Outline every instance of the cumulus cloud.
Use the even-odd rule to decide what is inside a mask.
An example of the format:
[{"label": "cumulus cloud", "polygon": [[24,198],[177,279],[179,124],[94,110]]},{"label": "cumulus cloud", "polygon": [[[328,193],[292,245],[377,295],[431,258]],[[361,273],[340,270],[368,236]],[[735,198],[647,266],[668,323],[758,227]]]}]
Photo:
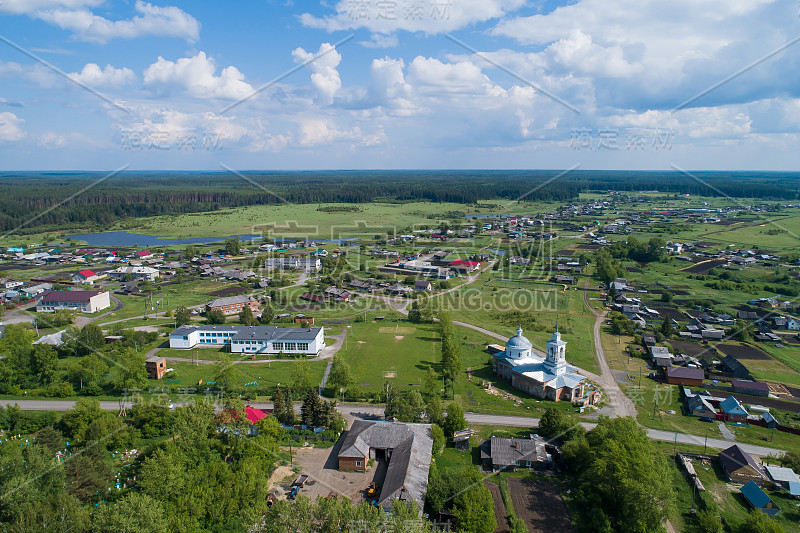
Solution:
[{"label": "cumulus cloud", "polygon": [[55,73],[41,65],[37,64],[22,64],[14,62],[4,62],[0,61],[0,78],[8,78],[10,77],[19,78],[37,85],[44,88],[51,88],[56,84],[57,78]]},{"label": "cumulus cloud", "polygon": [[18,118],[14,113],[8,112],[0,112],[0,141],[17,141],[22,139],[27,135],[22,128],[23,119]]},{"label": "cumulus cloud", "polygon": [[397,47],[399,43],[398,38],[394,35],[385,35],[377,33],[372,33],[369,41],[359,41],[359,44],[366,48],[390,48]]},{"label": "cumulus cloud", "polygon": [[306,67],[311,71],[311,81],[318,93],[320,102],[327,104],[331,104],[336,93],[341,87],[342,83],[337,68],[341,60],[341,55],[330,43],[322,43],[317,53],[306,52],[303,48],[299,47],[292,52],[295,63],[307,63]]},{"label": "cumulus cloud", "polygon": [[301,23],[307,27],[326,30],[330,32],[360,28],[366,28],[374,32],[386,35],[399,30],[414,32],[420,31],[430,34],[436,34],[456,30],[477,23],[502,17],[524,5],[526,0],[434,0],[423,2],[387,2],[383,0],[363,0],[356,2],[349,0],[339,0],[334,7],[335,14],[324,17],[318,17],[307,12],[300,16]]},{"label": "cumulus cloud", "polygon": [[[32,11],[32,15],[58,27],[73,32],[76,38],[90,42],[105,43],[114,38],[134,38],[147,35],[176,37],[195,42],[199,37],[200,23],[193,17],[176,6],[155,6],[141,0],[137,0],[134,6],[139,15],[127,20],[111,21],[95,14],[88,9],[73,9],[69,6],[52,9],[38,9]],[[71,4],[81,4],[76,1]]]},{"label": "cumulus cloud", "polygon": [[101,5],[104,0],[4,0],[0,5],[0,12],[12,14],[33,14],[44,9],[53,9],[57,8],[66,9],[76,9],[88,7],[95,7]]},{"label": "cumulus cloud", "polygon": [[160,57],[144,71],[144,84],[162,91],[168,91],[176,86],[197,98],[213,98],[236,99],[244,98],[255,92],[251,85],[244,81],[244,76],[235,66],[227,66],[216,76],[216,66],[214,60],[206,56],[205,52],[201,51],[193,57],[181,58],[173,62]]},{"label": "cumulus cloud", "polygon": [[[649,108],[672,108],[706,89],[764,55],[778,49],[797,35],[797,7],[771,0],[711,0],[704,2],[678,0],[665,4],[657,0],[621,0],[610,4],[603,0],[580,0],[543,14],[505,18],[489,32],[493,35],[512,38],[522,45],[534,46],[542,51],[517,54],[522,69],[536,76],[556,76],[568,84],[590,84],[599,106],[645,110]],[[742,77],[725,84],[705,98],[691,103],[700,106],[748,101],[788,91],[796,94],[799,79],[797,51],[789,49],[746,72]]]},{"label": "cumulus cloud", "polygon": [[125,67],[119,69],[107,64],[103,70],[96,63],[87,63],[80,73],[70,73],[69,77],[90,87],[115,86],[121,86],[131,82],[137,78],[132,70]]}]

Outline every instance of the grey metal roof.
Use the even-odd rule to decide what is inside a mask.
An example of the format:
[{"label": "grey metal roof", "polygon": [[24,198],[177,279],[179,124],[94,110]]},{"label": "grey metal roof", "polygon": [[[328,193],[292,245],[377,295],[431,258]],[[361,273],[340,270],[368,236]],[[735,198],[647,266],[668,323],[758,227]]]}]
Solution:
[{"label": "grey metal roof", "polygon": [[493,465],[502,466],[515,466],[518,461],[543,462],[547,460],[547,456],[544,439],[540,437],[527,439],[496,437],[493,436],[489,441],[489,445],[483,448],[482,455],[486,458],[490,459]]},{"label": "grey metal roof", "polygon": [[390,506],[392,500],[401,499],[416,502],[419,509],[423,508],[430,466],[433,441],[429,424],[411,424],[355,420],[346,436],[339,454],[340,457],[368,457],[370,448],[392,450],[385,480],[379,498],[379,503],[385,507]]}]

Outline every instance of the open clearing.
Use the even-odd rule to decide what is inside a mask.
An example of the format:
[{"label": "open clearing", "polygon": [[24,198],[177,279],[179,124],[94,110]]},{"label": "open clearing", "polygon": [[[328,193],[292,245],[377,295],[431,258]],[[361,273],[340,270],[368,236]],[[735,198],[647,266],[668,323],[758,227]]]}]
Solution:
[{"label": "open clearing", "polygon": [[543,533],[575,533],[576,529],[572,523],[565,503],[562,498],[557,486],[554,482],[529,479],[509,478],[509,487],[516,514],[524,520],[530,532]]}]

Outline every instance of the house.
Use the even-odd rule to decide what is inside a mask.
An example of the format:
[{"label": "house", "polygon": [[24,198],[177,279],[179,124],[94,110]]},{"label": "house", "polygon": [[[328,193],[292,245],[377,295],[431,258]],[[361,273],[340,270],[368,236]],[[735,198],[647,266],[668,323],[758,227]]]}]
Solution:
[{"label": "house", "polygon": [[314,325],[315,321],[315,317],[302,314],[298,314],[294,317],[293,322],[297,324],[302,324],[306,327],[310,325]]},{"label": "house", "polygon": [[300,299],[314,303],[321,304],[325,303],[325,296],[320,295],[307,292],[300,295]]},{"label": "house", "polygon": [[749,414],[738,399],[732,395],[720,402],[720,408],[722,411],[725,421],[729,422],[746,423]]},{"label": "house", "polygon": [[324,337],[324,328],[279,328],[275,326],[235,326],[213,325],[186,325],[178,328],[169,335],[170,348],[179,349],[190,349],[196,346],[211,347],[229,346],[231,353],[236,353],[252,355],[261,354],[277,355],[281,353],[316,356],[325,348]]},{"label": "house", "polygon": [[737,315],[737,319],[738,318],[742,320],[757,320],[758,318],[758,313],[754,311],[738,311]]},{"label": "house", "polygon": [[39,284],[26,286],[19,289],[20,295],[24,298],[32,298],[44,292],[52,289],[52,283],[41,283]]},{"label": "house", "polygon": [[767,495],[755,482],[751,480],[741,488],[741,492],[746,501],[756,510],[760,510],[763,514],[774,515],[778,514],[780,510],[772,500]]},{"label": "house", "polygon": [[763,468],[747,453],[737,444],[718,453],[718,457],[721,466],[726,475],[731,482],[740,483],[754,482],[760,485],[765,479],[765,474]]},{"label": "house", "polygon": [[247,305],[254,313],[258,311],[258,301],[250,295],[240,295],[238,296],[226,297],[213,300],[206,305],[206,312],[221,310],[224,315],[231,315],[240,313]]},{"label": "house", "polygon": [[482,444],[480,448],[481,460],[485,469],[493,472],[514,470],[518,467],[533,468],[539,470],[552,469],[552,457],[547,452],[544,438],[537,435],[531,435],[529,439],[519,438],[506,438],[493,436]]},{"label": "house", "polygon": [[575,276],[567,275],[554,275],[550,280],[551,282],[563,284],[572,284],[576,283],[577,279]]},{"label": "house", "polygon": [[5,289],[14,289],[23,285],[25,285],[23,281],[14,280],[10,278],[0,278],[0,286]]},{"label": "house", "polygon": [[800,483],[800,476],[790,468],[774,466],[765,466],[764,469],[766,472],[768,478],[776,488],[789,491],[790,483]]},{"label": "house", "polygon": [[53,312],[64,309],[88,313],[92,313],[110,307],[110,297],[108,291],[62,291],[50,290],[39,294],[36,299],[37,302],[36,307],[36,312]]},{"label": "house", "polygon": [[404,295],[412,290],[409,288],[398,283],[397,283],[385,288],[385,292],[389,294],[396,295]]},{"label": "house", "polygon": [[415,284],[414,289],[415,291],[419,291],[423,292],[427,291],[431,291],[433,288],[432,284],[428,281],[424,280],[418,280]]},{"label": "house", "polygon": [[333,298],[334,301],[339,302],[348,302],[356,299],[357,295],[346,290],[332,286],[327,288],[324,292],[327,297]]},{"label": "house", "polygon": [[733,380],[731,384],[733,392],[757,396],[767,397],[769,394],[769,387],[766,383],[744,380]]},{"label": "house", "polygon": [[433,440],[430,434],[431,424],[412,424],[359,420],[355,420],[346,435],[338,454],[338,466],[340,470],[366,471],[368,461],[374,460],[387,462],[385,478],[376,501],[377,505],[388,511],[396,500],[415,502],[419,510],[423,509],[427,487],[432,454]]},{"label": "house", "polygon": [[725,334],[724,330],[718,329],[702,329],[701,334],[702,338],[707,339],[711,339],[720,340],[724,338]]},{"label": "house", "polygon": [[77,273],[72,275],[72,281],[75,283],[80,283],[84,284],[91,285],[101,277],[92,270],[87,269],[81,271]]},{"label": "house", "polygon": [[116,281],[155,281],[160,275],[160,270],[151,267],[133,266],[125,266],[107,272],[109,278]]},{"label": "house", "polygon": [[481,263],[476,261],[455,260],[450,262],[447,266],[451,269],[461,274],[469,273],[475,271],[480,267]]},{"label": "house", "polygon": [[791,330],[796,331],[800,330],[800,321],[794,317],[786,316],[782,316],[773,318],[773,324],[777,329],[786,330]]},{"label": "house", "polygon": [[251,436],[258,436],[258,423],[259,421],[268,417],[272,411],[270,410],[263,410],[255,408],[249,405],[245,406],[245,415],[250,425],[250,430],[249,432]]},{"label": "house", "polygon": [[721,361],[724,370],[735,378],[742,379],[750,379],[750,372],[741,362],[732,356],[729,355],[724,357]]},{"label": "house", "polygon": [[678,367],[671,366],[666,368],[666,382],[672,384],[690,386],[701,386],[705,378],[704,372],[701,368]]},{"label": "house", "polygon": [[649,334],[645,334],[642,338],[644,344],[649,347],[654,345],[656,344],[656,340],[654,336]]},{"label": "house", "polygon": [[134,252],[133,257],[140,260],[151,258],[153,257],[153,254],[148,250],[141,250],[143,251],[138,251]]},{"label": "house", "polygon": [[161,380],[166,371],[166,359],[162,357],[152,356],[146,360],[145,367],[147,372],[150,379]]},{"label": "house", "polygon": [[688,413],[692,416],[703,418],[715,419],[717,414],[715,409],[709,400],[709,397],[699,394],[688,394],[692,391],[684,390],[690,392],[686,394],[686,406]]}]

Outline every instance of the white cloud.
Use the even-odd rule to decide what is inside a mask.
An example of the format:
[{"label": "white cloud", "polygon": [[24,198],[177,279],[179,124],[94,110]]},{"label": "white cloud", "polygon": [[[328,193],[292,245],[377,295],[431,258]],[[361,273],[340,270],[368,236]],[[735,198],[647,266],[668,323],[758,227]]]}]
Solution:
[{"label": "white cloud", "polygon": [[38,64],[22,64],[14,62],[4,62],[0,61],[0,77],[16,77],[36,84],[44,88],[52,88],[56,83],[57,79],[57,75],[50,70]]},{"label": "white cloud", "polygon": [[233,116],[221,116],[211,112],[184,112],[169,108],[156,108],[148,104],[133,104],[128,107],[131,111],[123,123],[118,124],[121,135],[133,136],[145,146],[153,146],[158,145],[177,150],[200,149],[207,148],[212,144],[218,147],[234,144],[259,133],[258,124],[248,125],[246,121]]},{"label": "white cloud", "polygon": [[95,7],[101,5],[104,0],[4,0],[0,5],[0,12],[12,14],[33,14],[44,9],[53,9],[57,8],[66,9],[78,9],[88,7]]},{"label": "white cloud", "polygon": [[439,0],[408,2],[389,2],[382,0],[339,0],[335,7],[336,14],[325,17],[318,17],[309,13],[301,14],[300,19],[304,26],[326,30],[330,32],[360,28],[366,28],[376,33],[389,34],[399,30],[414,32],[421,31],[431,35],[456,30],[474,24],[502,17],[524,5],[526,0]]},{"label": "white cloud", "polygon": [[26,134],[21,127],[24,120],[17,117],[14,113],[8,112],[0,112],[0,141],[17,141],[26,137]]},{"label": "white cloud", "polygon": [[140,15],[128,20],[111,21],[95,14],[87,9],[71,9],[67,6],[54,9],[33,10],[32,15],[66,30],[72,31],[78,39],[92,42],[105,43],[114,38],[134,38],[147,35],[177,37],[195,42],[199,37],[200,23],[193,17],[176,6],[155,6],[141,0],[137,0],[134,7]]},{"label": "white cloud", "polygon": [[151,64],[144,72],[144,85],[167,91],[174,87],[180,87],[191,95],[200,98],[216,98],[237,99],[244,98],[252,94],[254,90],[252,86],[244,81],[244,76],[235,66],[229,66],[223,69],[219,75],[215,75],[216,67],[214,60],[206,56],[205,52],[200,51],[195,57],[181,58],[174,62],[159,57],[156,63]]},{"label": "white cloud", "polygon": [[116,68],[108,64],[103,70],[96,63],[87,63],[80,73],[74,73],[68,74],[71,78],[90,87],[115,86],[121,86],[131,82],[137,78],[132,70],[125,67],[121,68]]},{"label": "white cloud", "polygon": [[60,135],[51,132],[47,132],[39,136],[37,140],[38,145],[46,149],[56,149],[64,147],[67,143],[67,139]]},{"label": "white cloud", "polygon": [[390,48],[397,47],[399,42],[397,37],[394,35],[385,35],[378,33],[372,33],[369,41],[359,41],[359,44],[366,48]]},{"label": "white cloud", "polygon": [[312,84],[318,92],[320,101],[325,104],[331,104],[336,93],[341,87],[342,83],[337,68],[341,60],[341,54],[336,50],[334,46],[328,43],[322,43],[317,53],[306,52],[303,48],[299,47],[292,52],[295,63],[304,63],[309,62],[305,65],[311,72],[311,80]]}]

